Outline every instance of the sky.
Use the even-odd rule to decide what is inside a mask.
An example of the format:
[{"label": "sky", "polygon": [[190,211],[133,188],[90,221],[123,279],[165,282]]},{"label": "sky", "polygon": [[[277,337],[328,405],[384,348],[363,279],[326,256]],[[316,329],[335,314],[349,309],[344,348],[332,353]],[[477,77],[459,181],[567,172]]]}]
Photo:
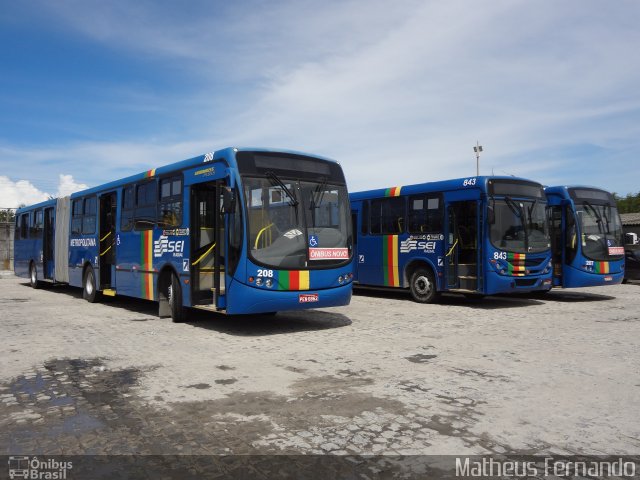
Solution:
[{"label": "sky", "polygon": [[478,140],[483,147],[479,173],[522,176],[548,185],[577,184],[593,185],[622,194],[639,192],[640,114],[640,2],[633,0],[611,2],[587,0],[485,1],[290,0],[200,1],[0,0],[0,208],[33,203],[229,146],[293,149],[336,159],[342,164],[351,191],[476,175],[476,159],[472,148]]}]

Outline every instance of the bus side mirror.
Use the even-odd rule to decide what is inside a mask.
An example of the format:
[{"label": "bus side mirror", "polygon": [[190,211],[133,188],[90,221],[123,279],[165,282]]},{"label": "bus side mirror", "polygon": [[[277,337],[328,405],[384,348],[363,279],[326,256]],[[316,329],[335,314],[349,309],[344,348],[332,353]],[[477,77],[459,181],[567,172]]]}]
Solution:
[{"label": "bus side mirror", "polygon": [[235,205],[236,199],[235,190],[228,188],[223,188],[222,199],[222,213],[233,213],[235,210]]},{"label": "bus side mirror", "polygon": [[491,225],[495,224],[495,213],[493,207],[489,206],[487,212],[487,220],[489,225]]}]

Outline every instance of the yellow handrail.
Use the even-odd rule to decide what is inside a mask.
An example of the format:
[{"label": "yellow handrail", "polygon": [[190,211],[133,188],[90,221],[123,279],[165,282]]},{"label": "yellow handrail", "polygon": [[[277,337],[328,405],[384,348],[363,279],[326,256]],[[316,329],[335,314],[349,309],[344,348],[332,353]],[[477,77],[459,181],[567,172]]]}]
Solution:
[{"label": "yellow handrail", "polygon": [[113,244],[111,244],[106,250],[101,253],[100,252],[100,256],[103,256],[112,248]]},{"label": "yellow handrail", "polygon": [[207,251],[203,253],[203,255],[199,257],[196,261],[192,263],[192,266],[195,266],[202,260],[213,250],[216,245],[216,243],[214,243]]},{"label": "yellow handrail", "polygon": [[446,255],[447,257],[451,255],[453,251],[453,250],[458,243],[458,240],[457,237],[454,243],[451,247],[449,251]]},{"label": "yellow handrail", "polygon": [[109,231],[104,237],[100,239],[100,242],[102,242],[106,239],[111,235],[112,231]]},{"label": "yellow handrail", "polygon": [[[258,247],[258,243],[262,234],[267,230],[274,226],[273,222],[260,230],[257,235],[256,238],[254,245],[254,249],[257,249]],[[271,237],[269,238],[269,242],[270,244]]]}]

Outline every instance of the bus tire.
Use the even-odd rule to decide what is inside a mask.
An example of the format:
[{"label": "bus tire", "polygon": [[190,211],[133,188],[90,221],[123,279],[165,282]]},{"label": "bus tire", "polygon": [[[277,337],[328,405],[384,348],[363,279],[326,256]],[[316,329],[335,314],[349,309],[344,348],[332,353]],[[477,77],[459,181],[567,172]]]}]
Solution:
[{"label": "bus tire", "polygon": [[418,267],[412,274],[410,280],[410,292],[413,299],[419,303],[432,303],[437,299],[439,295],[432,270],[428,268]]},{"label": "bus tire", "polygon": [[170,283],[168,289],[167,297],[171,314],[172,321],[178,323],[183,322],[186,318],[186,310],[182,303],[182,291],[179,279],[175,274],[172,274]]},{"label": "bus tire", "polygon": [[37,278],[37,270],[36,266],[34,262],[31,262],[30,266],[29,271],[30,286],[35,289],[37,289],[41,286]]},{"label": "bus tire", "polygon": [[85,271],[83,281],[83,298],[90,303],[96,303],[99,299],[99,294],[97,290],[95,273],[93,268],[90,265]]}]

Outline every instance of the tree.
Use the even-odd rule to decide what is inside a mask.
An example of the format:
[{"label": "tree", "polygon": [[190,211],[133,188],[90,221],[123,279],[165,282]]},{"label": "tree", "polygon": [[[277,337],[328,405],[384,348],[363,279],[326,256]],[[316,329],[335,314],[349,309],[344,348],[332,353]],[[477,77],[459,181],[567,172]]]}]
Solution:
[{"label": "tree", "polygon": [[625,197],[621,197],[617,194],[613,193],[614,198],[618,207],[619,213],[631,213],[640,212],[640,192],[634,194],[628,193]]}]

